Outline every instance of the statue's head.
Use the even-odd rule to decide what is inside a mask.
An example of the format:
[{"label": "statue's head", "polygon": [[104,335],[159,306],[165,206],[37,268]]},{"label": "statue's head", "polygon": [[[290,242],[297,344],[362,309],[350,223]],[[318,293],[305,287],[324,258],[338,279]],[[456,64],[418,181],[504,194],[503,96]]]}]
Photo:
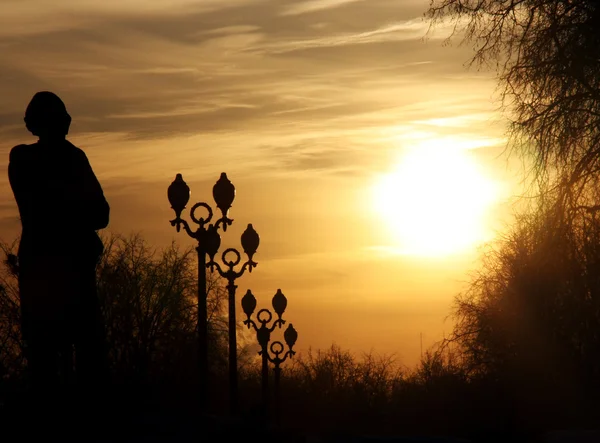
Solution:
[{"label": "statue's head", "polygon": [[34,135],[43,138],[63,138],[68,134],[71,121],[71,118],[67,111],[64,103],[56,94],[47,91],[43,91],[35,94],[27,107],[25,114],[25,121],[27,129]]}]

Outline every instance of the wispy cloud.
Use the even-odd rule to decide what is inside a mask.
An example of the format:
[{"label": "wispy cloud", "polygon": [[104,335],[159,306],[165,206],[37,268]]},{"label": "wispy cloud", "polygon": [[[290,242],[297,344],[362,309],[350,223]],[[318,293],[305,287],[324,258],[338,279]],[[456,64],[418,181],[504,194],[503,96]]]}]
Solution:
[{"label": "wispy cloud", "polygon": [[[0,0],[0,136],[0,167],[5,169],[11,144],[33,141],[23,126],[23,112],[31,96],[38,90],[54,90],[64,99],[73,118],[70,139],[85,149],[112,205],[111,228],[119,233],[141,229],[153,242],[167,244],[175,235],[167,223],[172,214],[164,194],[175,173],[182,172],[196,197],[208,195],[220,171],[226,171],[239,190],[234,209],[241,230],[250,219],[261,233],[261,263],[268,263],[253,281],[257,290],[279,284],[293,288],[295,300],[305,300],[308,313],[325,293],[333,303],[343,297],[360,300],[362,288],[398,275],[395,261],[376,275],[372,255],[356,252],[383,240],[364,207],[371,197],[365,193],[373,176],[388,170],[403,149],[432,140],[486,148],[473,151],[475,155],[495,149],[502,131],[487,118],[494,109],[490,103],[491,79],[483,75],[466,76],[461,61],[468,58],[469,48],[441,47],[439,40],[450,33],[446,25],[428,35],[428,23],[420,19],[429,1],[423,0]],[[19,223],[6,176],[0,176],[0,226],[4,239],[19,232]],[[339,257],[347,257],[341,274],[328,271],[340,267]],[[390,287],[407,286],[392,279]]]},{"label": "wispy cloud", "polygon": [[[65,100],[74,118],[73,134],[114,134],[108,145],[118,146],[117,137],[129,147],[119,155],[131,162],[143,156],[141,148],[129,144],[137,140],[157,146],[160,140],[178,140],[168,162],[187,156],[200,158],[206,152],[190,152],[194,136],[207,134],[200,142],[226,149],[227,142],[239,146],[238,137],[245,133],[244,161],[255,169],[342,174],[361,174],[381,168],[395,148],[388,138],[380,136],[388,127],[398,127],[398,120],[434,127],[437,132],[465,130],[465,124],[453,114],[433,113],[432,109],[451,109],[441,104],[452,72],[444,61],[432,61],[435,51],[422,55],[427,24],[410,9],[398,8],[397,20],[389,23],[389,1],[370,0],[367,19],[346,26],[366,3],[357,1],[311,1],[290,3],[282,17],[273,0],[245,2],[241,0],[205,1],[177,0],[167,12],[166,2],[156,1],[103,5],[89,1],[62,0],[54,9],[48,1],[15,2],[12,19],[26,25],[37,14],[25,15],[25,4],[38,5],[39,12],[49,12],[68,25],[59,31],[38,29],[34,32],[4,39],[8,63],[0,73],[0,87],[4,100],[0,107],[0,132],[9,137],[23,137],[22,114],[26,102],[37,89],[56,90]],[[297,14],[320,10],[318,26],[299,26]],[[72,20],[70,13],[94,17],[93,22]],[[166,156],[157,148],[152,155]],[[426,80],[427,90],[418,89]]]},{"label": "wispy cloud", "polygon": [[308,1],[302,1],[292,5],[286,7],[282,9],[281,15],[296,15],[313,12],[321,10],[335,8],[359,1],[364,1],[362,0],[310,0]]},{"label": "wispy cloud", "polygon": [[54,1],[42,0],[2,0],[2,12],[0,16],[0,36],[11,37],[81,29],[87,29],[100,23],[120,21],[124,18],[149,17],[167,17],[188,14],[212,13],[242,6],[250,6],[262,3],[269,0],[129,0],[125,1],[117,0],[58,0]]},{"label": "wispy cloud", "polygon": [[[356,33],[344,32],[331,35],[325,35],[302,39],[292,39],[270,42],[257,46],[256,50],[276,54],[318,48],[343,46],[372,44],[390,42],[412,41],[424,38],[429,25],[422,19],[411,19],[406,21],[383,25],[371,30]],[[444,34],[438,33],[435,38],[445,38]]]}]

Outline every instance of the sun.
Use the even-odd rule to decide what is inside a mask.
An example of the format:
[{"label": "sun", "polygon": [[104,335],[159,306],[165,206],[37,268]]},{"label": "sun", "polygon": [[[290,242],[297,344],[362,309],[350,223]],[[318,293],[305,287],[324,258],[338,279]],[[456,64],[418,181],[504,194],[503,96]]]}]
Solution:
[{"label": "sun", "polygon": [[485,218],[491,206],[497,199],[497,184],[486,176],[468,150],[451,147],[422,147],[407,151],[401,158],[394,170],[378,179],[373,188],[373,201],[376,213],[383,218],[390,229],[393,242],[406,254],[426,256],[444,256],[463,252],[488,239],[489,231],[485,225]]}]

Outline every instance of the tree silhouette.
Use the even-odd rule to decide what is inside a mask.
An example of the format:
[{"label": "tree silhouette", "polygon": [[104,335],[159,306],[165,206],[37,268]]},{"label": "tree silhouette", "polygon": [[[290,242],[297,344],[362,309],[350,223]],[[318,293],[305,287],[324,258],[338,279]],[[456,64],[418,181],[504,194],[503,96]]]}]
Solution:
[{"label": "tree silhouette", "polygon": [[511,121],[509,146],[534,161],[536,177],[542,185],[542,191],[558,193],[557,204],[573,207],[597,207],[596,191],[587,192],[589,187],[597,188],[600,163],[600,34],[600,4],[593,0],[557,0],[549,2],[544,0],[516,1],[486,0],[432,0],[427,15],[434,25],[449,19],[454,25],[453,37],[460,33],[466,41],[474,45],[475,53],[471,62],[479,66],[492,64],[496,67],[504,106]]},{"label": "tree silhouette", "polygon": [[0,248],[1,252],[4,256],[0,270],[0,383],[14,377],[19,375],[23,368],[24,363],[23,358],[23,343],[20,331],[20,310],[18,284],[17,280],[18,276],[18,267],[14,253],[18,244],[17,240],[11,244],[1,243]]},{"label": "tree silhouette", "polygon": [[555,203],[539,204],[536,210],[521,214],[515,226],[494,245],[489,247],[480,268],[473,276],[468,290],[457,298],[454,313],[457,323],[450,341],[459,345],[468,375],[476,379],[482,377],[499,385],[507,396],[506,401],[520,406],[523,414],[538,415],[537,420],[565,420],[567,424],[599,413],[593,393],[600,387],[600,336],[598,332],[600,323],[600,218],[597,213],[587,213],[577,224],[565,225]]},{"label": "tree silhouette", "polygon": [[[115,382],[132,384],[165,383],[178,380],[190,387],[196,379],[195,352],[197,344],[196,324],[197,276],[195,256],[192,249],[182,250],[173,244],[162,250],[152,249],[140,235],[123,236],[113,235],[104,238],[105,250],[97,267],[99,296],[105,316],[111,372]],[[1,245],[5,258],[0,269],[0,380],[21,377],[24,369],[23,348],[20,333],[20,312],[17,280],[18,266],[14,253],[18,240],[10,244]],[[227,365],[227,341],[226,292],[220,279],[209,273],[209,289],[208,293],[210,348],[213,373],[219,374]]]},{"label": "tree silhouette", "polygon": [[454,24],[453,38],[458,36],[475,47],[471,65],[495,65],[504,108],[510,121],[509,149],[522,155],[526,161],[533,160],[533,190],[537,194],[524,211],[517,215],[516,223],[484,254],[481,267],[472,276],[469,289],[457,298],[454,313],[457,325],[449,342],[457,344],[469,379],[483,390],[494,394],[505,410],[514,410],[511,426],[579,423],[598,415],[598,408],[591,393],[600,387],[599,327],[600,323],[600,222],[597,213],[600,208],[600,34],[600,3],[591,0],[521,1],[480,0],[432,0],[427,14],[434,27],[446,19]]}]

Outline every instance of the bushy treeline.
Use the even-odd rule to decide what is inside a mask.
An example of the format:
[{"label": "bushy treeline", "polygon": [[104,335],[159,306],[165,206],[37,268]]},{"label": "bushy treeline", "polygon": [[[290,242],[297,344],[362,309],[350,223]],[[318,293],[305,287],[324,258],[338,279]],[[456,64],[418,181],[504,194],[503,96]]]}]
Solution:
[{"label": "bushy treeline", "polygon": [[600,211],[586,207],[567,209],[550,199],[540,199],[535,207],[519,216],[516,223],[483,258],[481,269],[472,276],[470,288],[456,299],[454,316],[457,322],[452,340],[459,345],[465,372],[470,378],[484,378],[495,382],[502,395],[501,399],[512,412],[512,420],[521,426],[540,427],[584,427],[597,426],[600,411],[596,395],[600,387]]},{"label": "bushy treeline", "polygon": [[[467,291],[456,298],[455,309],[456,330],[446,342],[427,352],[416,368],[403,367],[390,356],[355,355],[336,346],[298,356],[283,365],[280,411],[282,425],[305,432],[368,434],[436,434],[468,437],[522,435],[560,428],[593,426],[599,415],[594,396],[600,387],[600,218],[596,212],[583,211],[569,218],[569,222],[550,205],[540,204],[536,210],[521,216],[517,224],[496,244],[489,248]],[[105,315],[113,381],[130,401],[163,410],[193,409],[196,397],[196,258],[193,250],[180,250],[175,244],[157,252],[139,236],[105,238],[106,251],[98,267],[98,289]],[[19,331],[19,309],[14,260],[5,260],[0,277],[0,388],[5,393],[19,388],[23,381],[24,368]],[[209,312],[211,379],[211,403],[216,414],[227,412],[227,338],[226,293],[220,279],[210,279]],[[240,397],[242,413],[252,416],[259,413],[261,404],[259,359],[248,350],[253,342],[240,335]],[[4,246],[5,254],[10,254],[14,246]]]},{"label": "bushy treeline", "polygon": [[[98,267],[98,290],[105,316],[111,374],[121,396],[114,401],[138,402],[148,408],[169,410],[194,407],[197,394],[196,350],[197,269],[194,249],[183,250],[174,245],[162,250],[153,250],[141,236],[113,236],[104,239],[105,251]],[[281,384],[281,419],[283,424],[317,432],[383,432],[385,425],[390,432],[420,432],[413,424],[421,422],[421,431],[450,432],[448,413],[436,414],[445,424],[431,423],[431,408],[443,408],[450,392],[465,381],[455,358],[439,353],[429,353],[416,370],[401,367],[391,357],[369,354],[359,357],[334,345],[329,349],[296,356],[284,365]],[[0,379],[5,393],[21,386],[26,375],[19,329],[19,308],[16,264],[7,258],[2,265],[0,300]],[[227,298],[223,282],[216,278],[209,278],[209,317],[211,377],[211,402],[215,413],[227,412]],[[248,415],[259,414],[261,409],[260,372],[259,359],[248,351],[254,342],[240,334],[240,385],[241,409]],[[12,257],[16,243],[4,246],[5,257]]]},{"label": "bushy treeline", "polygon": [[[105,319],[111,373],[114,384],[126,389],[143,390],[150,386],[165,387],[164,392],[173,392],[173,385],[183,385],[178,388],[194,397],[197,351],[196,324],[197,314],[197,270],[194,250],[182,250],[174,244],[160,251],[151,248],[140,235],[126,237],[114,235],[104,239],[105,250],[97,269],[97,281],[98,293]],[[5,258],[0,275],[0,381],[9,386],[26,382],[25,361],[23,357],[23,344],[20,334],[20,314],[17,277],[18,269],[14,254],[17,242],[2,245]],[[208,278],[209,292],[208,302],[211,370],[220,374],[226,367],[227,319],[225,315],[226,291],[216,278]]]},{"label": "bushy treeline", "polygon": [[399,370],[389,359],[368,355],[361,359],[335,347],[300,359],[286,371],[284,407],[292,419],[322,428],[355,429],[363,433],[440,434],[471,437],[492,436],[511,439],[542,434],[551,430],[597,428],[600,421],[600,405],[596,397],[600,389],[600,210],[595,206],[586,205],[567,209],[556,199],[546,195],[517,217],[516,222],[485,250],[479,268],[472,273],[467,290],[456,297],[452,314],[456,325],[450,337],[425,356],[416,368]]}]

